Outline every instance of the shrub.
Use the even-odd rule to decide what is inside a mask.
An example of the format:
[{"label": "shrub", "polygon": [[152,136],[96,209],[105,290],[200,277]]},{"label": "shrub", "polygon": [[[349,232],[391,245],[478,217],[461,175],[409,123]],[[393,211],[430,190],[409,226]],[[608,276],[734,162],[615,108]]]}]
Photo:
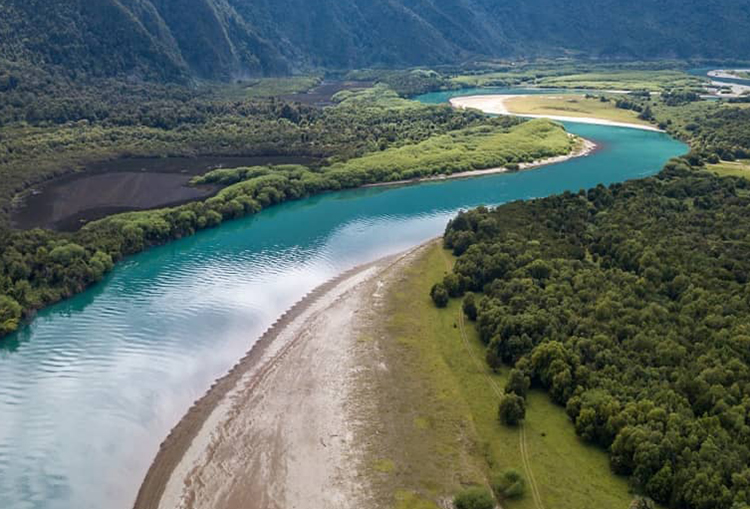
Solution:
[{"label": "shrub", "polygon": [[464,298],[463,303],[463,310],[465,314],[471,321],[475,321],[477,317],[477,313],[476,298],[473,293],[469,292]]},{"label": "shrub", "polygon": [[514,394],[523,398],[526,397],[530,384],[530,378],[524,374],[521,370],[513,369],[510,373],[509,379],[505,387],[506,394]]},{"label": "shrub", "polygon": [[443,308],[447,306],[449,299],[448,291],[442,283],[438,283],[433,286],[430,294],[435,304],[438,308]]},{"label": "shrub", "polygon": [[496,497],[501,500],[506,499],[516,499],[520,498],[525,494],[526,486],[526,482],[521,473],[517,469],[506,469],[492,477],[491,483],[492,489]]},{"label": "shrub", "polygon": [[4,295],[0,295],[0,335],[9,333],[13,331],[17,328],[22,315],[22,308],[15,300],[10,297]]},{"label": "shrub", "polygon": [[490,491],[485,488],[476,486],[466,489],[457,495],[454,499],[454,509],[495,509],[495,501]]},{"label": "shrub", "polygon": [[525,416],[525,400],[521,397],[512,393],[507,395],[500,401],[498,411],[498,416],[501,422],[507,425],[516,426]]},{"label": "shrub", "polygon": [[653,501],[647,498],[643,497],[636,497],[632,502],[628,509],[654,509]]}]

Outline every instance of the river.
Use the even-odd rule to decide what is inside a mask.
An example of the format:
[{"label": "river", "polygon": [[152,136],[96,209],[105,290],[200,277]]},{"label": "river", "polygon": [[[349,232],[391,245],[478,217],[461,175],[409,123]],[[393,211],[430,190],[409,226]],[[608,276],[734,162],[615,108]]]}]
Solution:
[{"label": "river", "polygon": [[[594,155],[530,171],[391,188],[371,188],[329,194],[276,206],[253,217],[238,220],[130,258],[120,264],[102,283],[67,301],[43,310],[30,325],[0,344],[0,509],[126,509],[131,506],[139,485],[162,440],[191,404],[241,357],[282,312],[319,284],[350,267],[407,249],[442,233],[446,223],[459,209],[525,199],[648,176],[657,172],[670,157],[686,152],[686,146],[661,133],[572,123],[565,125],[572,132],[598,142],[600,149]],[[448,94],[422,96],[424,102],[444,102]]]}]

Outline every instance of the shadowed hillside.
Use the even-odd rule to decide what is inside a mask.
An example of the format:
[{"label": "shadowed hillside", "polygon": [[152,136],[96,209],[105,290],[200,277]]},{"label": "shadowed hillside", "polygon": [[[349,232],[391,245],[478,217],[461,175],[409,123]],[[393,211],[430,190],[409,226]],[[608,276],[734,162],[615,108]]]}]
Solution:
[{"label": "shadowed hillside", "polygon": [[73,77],[125,74],[152,80],[178,81],[190,78],[227,79],[238,77],[279,74],[312,67],[341,68],[449,63],[477,56],[534,56],[577,55],[612,58],[740,58],[750,56],[750,0],[718,0],[710,6],[694,0],[641,0],[634,2],[575,0],[354,0],[347,2],[325,0],[0,0],[0,55],[16,64],[52,66]]}]

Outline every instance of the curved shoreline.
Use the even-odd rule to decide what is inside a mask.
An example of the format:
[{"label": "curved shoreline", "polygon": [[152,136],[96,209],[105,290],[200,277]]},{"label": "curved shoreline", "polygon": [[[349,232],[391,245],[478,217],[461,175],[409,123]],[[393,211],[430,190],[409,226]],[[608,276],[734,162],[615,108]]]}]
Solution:
[{"label": "curved shoreline", "polygon": [[506,167],[500,167],[481,170],[475,170],[459,172],[451,174],[444,174],[426,177],[420,177],[389,182],[382,182],[370,184],[365,184],[360,188],[368,188],[398,186],[430,182],[435,182],[456,179],[474,178],[489,175],[519,171],[531,169],[564,162],[573,159],[581,157],[585,157],[594,153],[599,148],[596,143],[588,139],[575,136],[582,141],[581,147],[578,147],[568,154],[548,158],[525,163],[520,163],[517,170],[511,170]]},{"label": "curved shoreline", "polygon": [[553,116],[548,115],[522,114],[510,112],[505,104],[506,101],[515,97],[525,97],[521,94],[504,95],[499,94],[497,95],[487,95],[456,97],[450,99],[450,104],[455,108],[462,109],[469,108],[478,109],[486,113],[493,114],[515,116],[525,118],[544,118],[564,122],[570,122],[636,129],[657,132],[664,132],[663,130],[656,127],[632,123],[612,121],[593,117]]},{"label": "curved shoreline", "polygon": [[[251,387],[263,378],[266,373],[275,367],[287,351],[301,339],[298,334],[284,341],[279,338],[291,328],[296,320],[305,318],[305,314],[311,311],[319,301],[329,296],[336,297],[335,292],[347,282],[355,281],[358,276],[368,279],[391,267],[406,257],[435,241],[434,239],[406,251],[355,267],[333,278],[310,292],[283,314],[258,340],[238,363],[226,374],[217,380],[201,398],[197,400],[170,432],[161,445],[141,485],[134,503],[134,509],[158,509],[174,476],[186,460],[191,448],[203,432],[211,432],[207,428],[215,412],[219,411],[222,405],[246,379]],[[372,269],[377,269],[368,277],[365,273]]]}]

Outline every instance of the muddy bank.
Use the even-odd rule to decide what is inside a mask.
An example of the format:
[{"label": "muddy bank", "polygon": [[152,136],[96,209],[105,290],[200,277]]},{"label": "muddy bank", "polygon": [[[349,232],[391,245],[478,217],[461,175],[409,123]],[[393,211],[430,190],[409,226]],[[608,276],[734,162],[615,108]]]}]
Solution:
[{"label": "muddy bank", "polygon": [[272,164],[310,164],[314,159],[302,157],[272,156],[255,156],[251,157],[214,157],[134,158],[95,163],[86,166],[83,171],[65,175],[35,186],[28,190],[11,212],[11,225],[20,229],[44,228],[62,231],[74,231],[87,222],[115,213],[172,206],[211,196],[219,190],[220,186],[188,186],[190,179],[213,169]]}]

